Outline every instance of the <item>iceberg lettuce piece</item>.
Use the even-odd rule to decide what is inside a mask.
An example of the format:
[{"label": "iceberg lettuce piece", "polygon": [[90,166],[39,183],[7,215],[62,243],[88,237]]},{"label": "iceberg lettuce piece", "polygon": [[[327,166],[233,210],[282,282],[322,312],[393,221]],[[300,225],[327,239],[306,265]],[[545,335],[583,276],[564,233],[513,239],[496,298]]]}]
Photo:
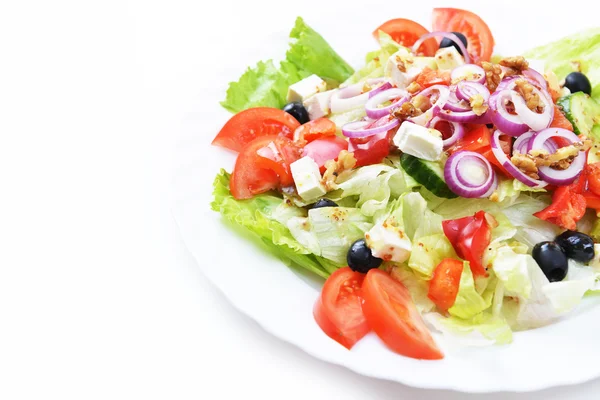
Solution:
[{"label": "iceberg lettuce piece", "polygon": [[476,289],[473,275],[470,269],[469,263],[465,261],[463,264],[463,269],[459,286],[459,290],[454,305],[447,311],[453,316],[464,319],[469,319],[477,315],[491,306],[492,296],[481,296]]}]

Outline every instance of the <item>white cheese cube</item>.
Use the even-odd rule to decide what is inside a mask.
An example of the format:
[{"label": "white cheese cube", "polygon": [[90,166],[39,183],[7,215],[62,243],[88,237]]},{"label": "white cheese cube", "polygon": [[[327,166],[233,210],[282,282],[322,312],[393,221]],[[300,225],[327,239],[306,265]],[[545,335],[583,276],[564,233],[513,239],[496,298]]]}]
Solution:
[{"label": "white cheese cube", "polygon": [[412,244],[406,233],[397,227],[385,221],[383,223],[377,224],[370,229],[365,235],[365,240],[367,245],[371,250],[373,255],[386,261],[391,261],[401,263],[409,259],[412,249]]},{"label": "white cheese cube", "polygon": [[288,88],[287,99],[288,102],[297,101],[301,102],[313,95],[317,93],[322,92],[326,90],[326,82],[316,75],[314,74],[292,85]]},{"label": "white cheese cube", "polygon": [[321,176],[318,164],[311,158],[306,156],[290,164],[290,167],[297,191],[300,197],[305,200],[309,201],[324,195],[327,192],[321,180]]},{"label": "white cheese cube", "polygon": [[393,84],[399,88],[404,88],[414,81],[417,76],[422,72],[425,67],[428,67],[432,69],[437,69],[437,65],[433,57],[416,57],[411,54],[405,49],[401,49],[389,57],[384,70],[384,76],[390,79],[392,84]]},{"label": "white cheese cube", "polygon": [[393,140],[394,144],[403,152],[428,161],[435,161],[440,159],[443,149],[443,141],[441,133],[434,129],[429,129],[405,120],[398,130]]},{"label": "white cheese cube", "polygon": [[325,116],[330,113],[330,102],[332,95],[338,90],[336,89],[320,93],[318,93],[304,100],[303,104],[307,111],[309,115],[310,120],[314,120]]},{"label": "white cheese cube", "polygon": [[545,72],[545,62],[544,60],[534,59],[527,59],[530,68],[540,73],[540,74],[544,74]]},{"label": "white cheese cube", "polygon": [[452,47],[442,48],[437,51],[435,57],[434,57],[439,70],[451,70],[465,63],[463,58],[455,47],[451,46]]}]

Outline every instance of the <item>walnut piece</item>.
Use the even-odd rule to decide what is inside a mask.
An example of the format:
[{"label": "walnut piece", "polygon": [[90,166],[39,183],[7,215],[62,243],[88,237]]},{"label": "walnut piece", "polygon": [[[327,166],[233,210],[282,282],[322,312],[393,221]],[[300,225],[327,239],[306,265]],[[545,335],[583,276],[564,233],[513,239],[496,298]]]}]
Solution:
[{"label": "walnut piece", "polygon": [[538,170],[537,164],[532,156],[528,154],[515,153],[511,158],[511,162],[520,170],[526,175],[534,179],[539,179]]},{"label": "walnut piece", "polygon": [[470,100],[470,105],[474,113],[478,116],[480,116],[484,114],[488,109],[489,108],[481,94],[475,94]]},{"label": "walnut piece", "polygon": [[337,189],[337,179],[343,179],[355,166],[357,161],[353,153],[343,150],[339,154],[337,160],[328,160],[325,164],[326,171],[324,173],[322,181],[328,191]]},{"label": "walnut piece", "polygon": [[580,141],[564,147],[560,148],[555,152],[550,154],[545,150],[533,150],[526,154],[515,153],[511,159],[512,163],[518,168],[527,175],[535,179],[539,179],[538,168],[545,165],[557,170],[564,170],[568,168],[580,151],[588,151],[592,146],[592,141],[586,137],[582,137]]},{"label": "walnut piece", "polygon": [[401,121],[403,121],[410,117],[414,117],[422,114],[422,111],[418,108],[411,102],[404,102],[400,107],[395,109],[392,113],[393,116]]},{"label": "walnut piece", "polygon": [[507,57],[502,59],[499,63],[502,66],[509,68],[509,71],[504,75],[507,76],[516,75],[529,68],[529,63],[524,57],[520,56],[514,57]]},{"label": "walnut piece", "polygon": [[515,90],[522,96],[525,101],[528,108],[533,111],[539,113],[543,112],[544,103],[541,100],[538,94],[534,90],[534,86],[525,79],[516,79],[515,82],[516,86]]},{"label": "walnut piece", "polygon": [[490,92],[494,92],[501,81],[502,71],[501,67],[499,65],[483,61],[481,65],[485,72],[487,85]]},{"label": "walnut piece", "polygon": [[405,89],[409,92],[407,93],[414,94],[420,92],[422,89],[421,85],[415,81],[414,81]]}]

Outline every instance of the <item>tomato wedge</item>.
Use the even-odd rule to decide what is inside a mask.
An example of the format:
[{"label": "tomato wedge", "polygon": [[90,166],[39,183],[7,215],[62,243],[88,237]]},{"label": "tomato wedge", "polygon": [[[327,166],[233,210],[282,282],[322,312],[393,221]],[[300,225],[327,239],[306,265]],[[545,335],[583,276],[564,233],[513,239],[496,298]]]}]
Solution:
[{"label": "tomato wedge", "polygon": [[428,296],[438,308],[444,311],[448,310],[455,302],[459,289],[460,281],[464,265],[463,261],[448,258],[441,261],[434,270],[433,276],[429,284]]},{"label": "tomato wedge", "polygon": [[493,217],[488,215],[483,211],[478,211],[475,215],[452,220],[441,221],[444,233],[453,246],[458,256],[470,262],[470,268],[474,276],[487,276],[487,271],[483,264],[483,255],[487,247],[491,241],[491,228],[489,220],[493,220]]},{"label": "tomato wedge", "polygon": [[368,323],[374,331],[389,348],[398,353],[410,357],[420,359],[442,359],[443,355],[437,346],[414,304],[409,291],[401,282],[395,280],[387,273],[378,269],[372,269],[367,274],[362,286],[363,306],[363,311]]},{"label": "tomato wedge", "polygon": [[584,216],[587,206],[586,197],[581,193],[584,193],[586,182],[586,169],[578,179],[570,185],[557,187],[552,196],[552,202],[549,206],[542,210],[533,214],[534,216],[552,223],[565,229],[576,230],[578,221]]},{"label": "tomato wedge", "polygon": [[591,164],[587,164],[585,168],[585,172],[587,177],[588,190],[594,193],[595,195],[600,196],[600,162]]},{"label": "tomato wedge", "polygon": [[279,135],[287,137],[291,139],[294,132],[300,125],[298,121],[292,116],[286,112],[279,109],[267,107],[257,107],[248,109],[234,115],[223,127],[211,143],[214,145],[224,147],[239,152],[252,141],[258,137],[275,135]]},{"label": "tomato wedge", "polygon": [[329,119],[323,117],[306,123],[297,128],[294,133],[294,142],[305,142],[309,143],[316,139],[324,137],[335,136],[336,132],[336,124]]},{"label": "tomato wedge", "polygon": [[441,84],[442,85],[448,86],[451,84],[451,80],[450,71],[434,70],[426,66],[419,75],[415,78],[415,82],[424,88],[432,86]]},{"label": "tomato wedge", "polygon": [[289,165],[300,157],[301,149],[289,139],[279,136],[265,136],[256,139],[247,145],[238,155],[230,181],[230,190],[235,199],[247,199],[257,195],[277,188],[281,185],[285,186],[293,184]]},{"label": "tomato wedge", "polygon": [[434,8],[432,25],[434,31],[460,32],[466,37],[468,42],[467,49],[470,55],[477,61],[489,61],[492,55],[494,47],[494,38],[487,24],[477,15],[469,11],[453,8]]},{"label": "tomato wedge", "polygon": [[[398,18],[386,21],[386,22],[373,31],[373,36],[378,39],[380,30],[391,36],[393,40],[406,47],[412,47],[417,40],[423,35],[429,33],[429,32],[426,28],[414,21],[407,19]],[[425,41],[420,47],[418,53],[422,53],[426,56],[434,56],[438,48],[437,42],[433,38]]]},{"label": "tomato wedge", "polygon": [[351,270],[348,266],[335,271],[326,281],[321,293],[313,309],[314,318],[321,329],[330,337],[349,349],[371,330],[363,313],[361,305],[361,288],[365,275]]}]

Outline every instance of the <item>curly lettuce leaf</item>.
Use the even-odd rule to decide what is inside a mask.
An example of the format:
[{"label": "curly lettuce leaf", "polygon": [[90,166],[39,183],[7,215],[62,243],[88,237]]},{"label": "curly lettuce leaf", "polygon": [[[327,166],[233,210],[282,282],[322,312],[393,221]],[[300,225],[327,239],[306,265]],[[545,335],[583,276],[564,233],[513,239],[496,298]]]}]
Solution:
[{"label": "curly lettuce leaf", "polygon": [[[211,204],[212,210],[219,212],[224,218],[237,226],[243,227],[261,239],[271,252],[286,262],[295,264],[324,278],[328,277],[337,267],[324,258],[311,254],[309,250],[294,238],[287,227],[275,219],[278,212],[281,219],[281,210],[282,198],[269,194],[262,194],[247,200],[236,200],[231,194],[229,190],[230,175],[224,170],[220,170],[214,181],[213,200]],[[289,214],[286,218],[298,218]]]},{"label": "curly lettuce leaf", "polygon": [[290,46],[286,54],[286,59],[277,67],[272,60],[258,62],[253,68],[248,68],[238,81],[230,83],[227,90],[226,99],[220,103],[226,110],[236,113],[251,107],[268,107],[281,108],[287,103],[286,99],[289,86],[315,73],[330,84],[333,88],[346,79],[353,73],[353,69],[338,55],[320,35],[311,28],[299,17],[290,35]]}]

